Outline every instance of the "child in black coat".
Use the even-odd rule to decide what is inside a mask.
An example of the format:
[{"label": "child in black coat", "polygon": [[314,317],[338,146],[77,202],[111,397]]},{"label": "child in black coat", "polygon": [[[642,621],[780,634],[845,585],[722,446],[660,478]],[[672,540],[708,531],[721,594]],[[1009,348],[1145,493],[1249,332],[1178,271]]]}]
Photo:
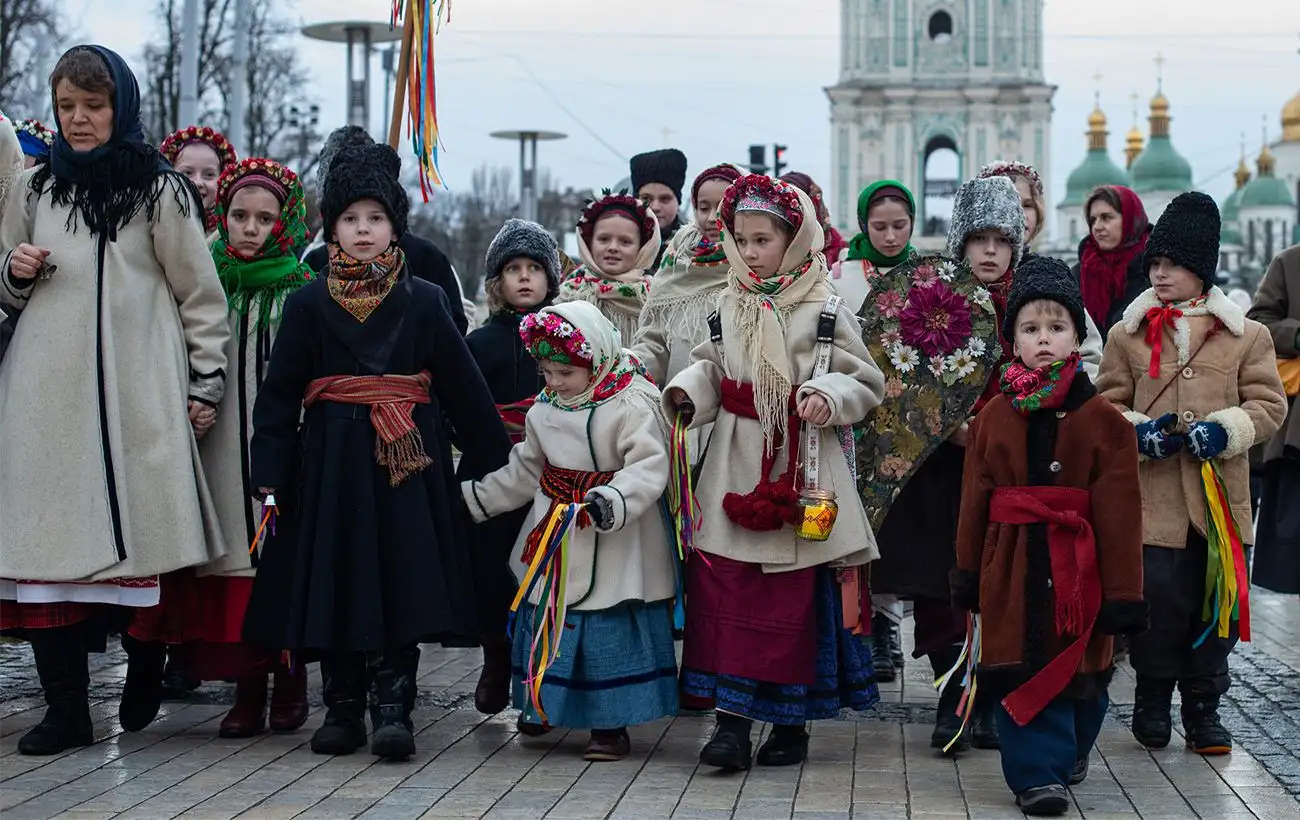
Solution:
[{"label": "child in black coat", "polygon": [[[545,385],[538,366],[521,339],[519,328],[522,317],[551,303],[557,291],[560,275],[559,249],[555,238],[538,223],[511,218],[503,226],[486,252],[485,288],[490,314],[485,324],[468,335],[466,342],[486,382],[505,426],[515,444],[523,439],[525,415]],[[476,562],[481,563],[479,581],[481,619],[484,627],[483,648],[484,664],[475,693],[475,707],[484,714],[497,714],[509,705],[511,674],[511,643],[506,634],[509,607],[517,591],[516,580],[508,568],[508,556],[530,508],[525,507],[481,525],[488,548],[475,551]]]}]

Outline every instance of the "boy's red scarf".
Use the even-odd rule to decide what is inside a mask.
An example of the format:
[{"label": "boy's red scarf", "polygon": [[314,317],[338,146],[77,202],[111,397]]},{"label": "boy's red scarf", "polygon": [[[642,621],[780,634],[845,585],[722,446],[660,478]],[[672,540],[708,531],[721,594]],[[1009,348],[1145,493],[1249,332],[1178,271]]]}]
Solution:
[{"label": "boy's red scarf", "polygon": [[414,375],[348,376],[341,375],[318,378],[309,383],[303,402],[303,407],[309,407],[319,401],[330,401],[345,404],[370,406],[370,420],[376,432],[376,462],[390,470],[390,485],[396,487],[408,478],[434,464],[425,450],[421,434],[413,419],[414,405],[430,403],[431,373],[426,370]]},{"label": "boy's red scarf", "polygon": [[1047,523],[1052,587],[1055,604],[1053,626],[1057,636],[1075,636],[1075,640],[1030,679],[1004,698],[1001,704],[1018,726],[1025,726],[1052,700],[1065,690],[1080,669],[1102,605],[1102,590],[1093,530],[1090,523],[1091,495],[1087,489],[1049,486],[996,487],[991,496],[989,523],[1017,525]]}]

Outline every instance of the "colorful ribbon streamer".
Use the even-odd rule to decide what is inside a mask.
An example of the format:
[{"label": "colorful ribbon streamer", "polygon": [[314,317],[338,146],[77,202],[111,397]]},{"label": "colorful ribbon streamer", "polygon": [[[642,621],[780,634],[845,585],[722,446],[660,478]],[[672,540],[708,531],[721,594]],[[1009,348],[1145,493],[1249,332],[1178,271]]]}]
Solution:
[{"label": "colorful ribbon streamer", "polygon": [[248,549],[251,556],[264,542],[266,535],[275,535],[275,521],[278,511],[274,495],[269,493],[263,502],[263,515],[253,540]]},{"label": "colorful ribbon streamer", "polygon": [[434,61],[434,40],[444,18],[450,23],[451,0],[393,0],[390,22],[395,28],[405,13],[412,16],[414,36],[410,45],[410,66],[407,87],[408,96],[407,133],[419,165],[422,197],[427,202],[436,185],[445,187],[439,168],[439,150],[440,142],[437,118]]},{"label": "colorful ribbon streamer", "polygon": [[667,490],[669,508],[673,521],[673,534],[679,560],[685,561],[693,547],[695,533],[699,531],[702,522],[700,509],[694,488],[694,480],[688,442],[688,421],[679,413],[673,421],[670,442],[670,479]]},{"label": "colorful ribbon streamer", "polygon": [[961,725],[952,739],[941,750],[946,753],[959,741],[972,717],[978,687],[977,670],[982,653],[981,626],[980,615],[967,613],[967,637],[958,658],[952,667],[935,681],[934,686],[941,693],[953,677],[961,671],[963,692],[956,709],[957,714],[962,720]]},{"label": "colorful ribbon streamer", "polygon": [[1227,492],[1221,477],[1217,460],[1202,461],[1201,474],[1206,500],[1207,563],[1202,617],[1209,625],[1192,647],[1199,647],[1214,632],[1221,638],[1229,637],[1233,620],[1237,622],[1240,640],[1250,642],[1249,589],[1243,542],[1232,515]]},{"label": "colorful ribbon streamer", "polygon": [[568,548],[570,531],[584,505],[580,503],[555,506],[546,523],[538,550],[528,568],[510,609],[509,630],[512,635],[519,607],[540,584],[539,602],[534,611],[532,642],[530,646],[528,667],[525,671],[523,681],[531,705],[543,723],[547,717],[542,704],[541,689],[546,672],[558,657],[567,611],[569,562]]}]

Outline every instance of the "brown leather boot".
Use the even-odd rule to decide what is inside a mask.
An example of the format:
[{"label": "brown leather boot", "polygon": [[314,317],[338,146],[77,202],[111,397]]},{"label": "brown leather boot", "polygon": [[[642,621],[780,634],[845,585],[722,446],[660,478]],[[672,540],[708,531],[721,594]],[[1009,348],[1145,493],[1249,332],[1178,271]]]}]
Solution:
[{"label": "brown leather boot", "polygon": [[235,704],[222,721],[219,728],[219,736],[225,738],[244,738],[256,736],[266,731],[267,687],[267,678],[265,674],[258,674],[238,679],[236,683]]},{"label": "brown leather boot", "polygon": [[291,732],[301,727],[307,719],[309,712],[309,706],[307,700],[307,677],[305,667],[299,665],[294,671],[286,670],[277,670],[274,674],[274,688],[271,696],[269,722],[271,730],[277,732]]},{"label": "brown leather boot", "polygon": [[503,637],[483,640],[483,665],[475,693],[475,707],[482,714],[496,714],[502,711],[509,705],[511,680],[511,663],[512,645],[510,640]]}]

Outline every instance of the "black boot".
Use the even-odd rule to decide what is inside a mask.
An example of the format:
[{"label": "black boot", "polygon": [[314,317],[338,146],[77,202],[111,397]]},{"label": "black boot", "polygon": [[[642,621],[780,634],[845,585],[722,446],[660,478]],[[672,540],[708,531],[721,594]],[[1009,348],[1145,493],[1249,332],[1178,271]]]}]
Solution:
[{"label": "black boot", "polygon": [[701,763],[727,771],[741,771],[750,769],[753,754],[751,737],[752,723],[750,719],[722,712],[716,712],[716,726],[712,738],[701,750],[699,758]]},{"label": "black boot", "polygon": [[161,690],[161,696],[163,700],[185,700],[189,694],[200,686],[201,682],[189,676],[189,663],[190,647],[178,645],[166,648],[166,663],[163,676]]},{"label": "black boot", "polygon": [[987,695],[979,695],[976,699],[970,725],[970,736],[971,744],[975,749],[992,750],[1000,749],[1000,742],[996,717],[996,711],[999,707],[997,702]]},{"label": "black boot", "polygon": [[312,751],[319,754],[340,755],[350,754],[366,744],[366,729],[364,719],[366,700],[366,658],[364,653],[331,653],[323,658],[320,665],[323,683],[322,696],[328,711],[323,724],[313,735],[311,741]]},{"label": "black boot", "polygon": [[1136,684],[1132,728],[1133,735],[1143,746],[1153,749],[1165,748],[1170,741],[1172,729],[1171,710],[1172,695],[1175,685],[1175,680],[1152,678],[1139,676]]},{"label": "black boot", "polygon": [[419,659],[419,646],[413,645],[386,651],[374,672],[370,692],[370,707],[373,730],[371,752],[378,757],[394,760],[405,760],[416,752],[411,717],[416,685],[416,671]]},{"label": "black boot", "polygon": [[884,613],[876,613],[872,619],[872,658],[875,677],[878,682],[891,682],[896,679],[897,673],[891,643],[892,622]]},{"label": "black boot", "polygon": [[140,731],[150,725],[157,716],[162,703],[162,682],[166,660],[166,649],[165,644],[138,640],[123,632],[120,642],[128,657],[127,670],[119,708],[119,720],[123,729],[128,732]]},{"label": "black boot", "polygon": [[768,739],[759,749],[756,759],[759,766],[782,766],[799,765],[806,759],[809,741],[809,736],[804,725],[790,726],[776,725]]},{"label": "black boot", "polygon": [[905,666],[905,654],[902,647],[901,626],[891,620],[888,628],[890,651],[895,669],[900,673]]},{"label": "black boot", "polygon": [[1218,712],[1220,696],[1216,694],[1199,694],[1184,692],[1182,696],[1181,717],[1188,748],[1201,755],[1222,755],[1232,753],[1232,737],[1229,731],[1221,724]]},{"label": "black boot", "polygon": [[[963,693],[962,682],[964,677],[962,670],[958,670],[949,680],[941,692],[936,711],[936,722],[931,739],[931,748],[942,749],[955,738],[959,738],[944,754],[950,756],[969,748],[969,728],[963,728],[962,719],[956,712]],[[936,679],[949,671],[957,661],[962,647],[952,646],[937,652],[930,653],[929,657]]]},{"label": "black boot", "polygon": [[42,720],[18,741],[17,750],[24,755],[40,756],[57,754],[71,748],[90,745],[94,742],[93,727],[88,706],[88,687],[89,679],[86,649],[81,624],[71,626],[30,630],[29,635],[38,674],[48,708]]}]

